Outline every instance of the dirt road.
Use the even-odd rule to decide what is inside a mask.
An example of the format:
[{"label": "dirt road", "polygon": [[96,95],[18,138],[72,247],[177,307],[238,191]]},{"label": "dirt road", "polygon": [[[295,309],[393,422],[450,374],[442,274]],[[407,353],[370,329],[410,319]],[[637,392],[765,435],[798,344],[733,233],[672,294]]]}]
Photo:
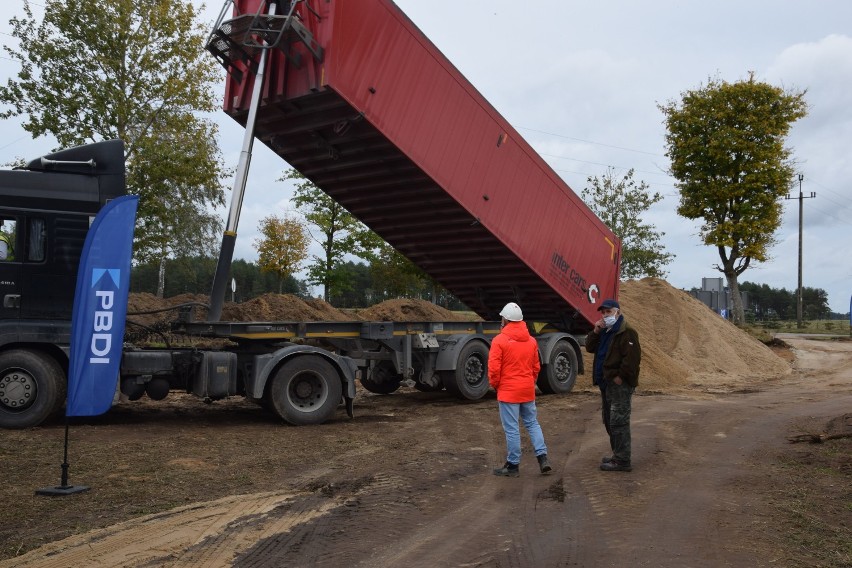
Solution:
[{"label": "dirt road", "polygon": [[[539,412],[555,471],[551,476],[539,476],[531,449],[525,445],[520,478],[497,478],[490,471],[504,460],[504,443],[493,397],[467,405],[440,394],[411,391],[388,396],[365,395],[358,401],[356,421],[343,419],[317,428],[275,428],[275,441],[261,444],[258,432],[269,429],[262,414],[252,411],[224,414],[208,408],[205,417],[172,431],[184,463],[166,453],[145,456],[160,468],[186,467],[187,484],[201,468],[246,468],[243,490],[236,486],[218,500],[195,503],[75,535],[0,563],[0,567],[141,566],[339,567],[344,566],[396,567],[475,566],[491,567],[648,566],[658,567],[785,566],[791,553],[773,504],[773,489],[783,482],[777,456],[791,450],[786,437],[811,424],[823,424],[852,410],[852,343],[788,338],[798,359],[792,375],[725,394],[656,395],[635,397],[633,418],[634,470],[630,473],[601,472],[597,467],[608,446],[599,418],[599,402],[594,392],[539,398]],[[208,435],[241,438],[247,456],[265,454],[261,458],[209,464],[203,450]],[[127,436],[120,414],[94,428]],[[199,475],[197,484],[208,484],[206,494],[217,495],[216,476]],[[88,478],[95,494],[111,477],[105,473],[103,479]],[[83,494],[72,498],[83,508],[89,498]],[[218,475],[233,484],[233,470]],[[254,470],[265,466],[266,481]],[[85,431],[77,445],[86,446]]]}]

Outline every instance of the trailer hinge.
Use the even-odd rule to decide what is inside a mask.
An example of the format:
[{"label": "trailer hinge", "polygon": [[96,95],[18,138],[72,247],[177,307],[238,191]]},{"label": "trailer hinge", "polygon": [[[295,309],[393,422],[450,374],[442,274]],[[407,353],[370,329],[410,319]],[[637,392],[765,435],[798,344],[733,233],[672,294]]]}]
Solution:
[{"label": "trailer hinge", "polygon": [[[302,64],[302,55],[293,47],[298,43],[304,44],[316,61],[323,62],[324,50],[315,39],[305,22],[307,15],[301,12],[308,12],[316,22],[322,18],[307,0],[261,0],[255,13],[238,14],[226,20],[229,6],[233,5],[233,0],[227,0],[209,37],[205,47],[239,83],[243,81],[244,69],[256,74],[257,68],[257,54],[262,50],[279,49],[296,68],[300,68]],[[270,14],[268,6],[274,4],[279,14]],[[297,10],[298,4],[304,4],[304,10]]]}]

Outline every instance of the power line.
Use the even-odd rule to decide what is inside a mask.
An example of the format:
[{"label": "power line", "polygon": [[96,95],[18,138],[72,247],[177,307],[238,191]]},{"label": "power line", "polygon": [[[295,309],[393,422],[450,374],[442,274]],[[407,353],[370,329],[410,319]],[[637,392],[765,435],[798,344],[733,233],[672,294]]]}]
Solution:
[{"label": "power line", "polygon": [[[552,166],[553,171],[560,173],[569,173],[583,176],[585,178],[597,176],[598,173],[576,171],[557,168]],[[670,189],[675,189],[674,185],[672,184],[649,183],[645,182],[647,187],[650,189],[657,189],[661,188]],[[666,192],[660,194],[664,197],[679,197],[679,193]]]},{"label": "power line", "polygon": [[835,214],[835,210],[829,210],[827,211],[815,204],[813,208],[821,217],[830,218],[840,223],[848,225],[852,225],[852,221],[839,217]]},{"label": "power line", "polygon": [[[528,127],[516,127],[519,129],[590,144],[643,154],[664,157],[666,155],[646,151],[593,141]],[[598,162],[583,160],[576,158],[539,152],[540,155],[559,159],[573,160],[578,162],[620,169],[634,169],[635,172],[650,175],[662,175],[671,178],[671,176],[663,171],[656,172]],[[841,203],[825,198],[841,208],[849,207],[849,198],[846,196],[811,179],[811,183],[832,194],[842,199],[845,203]],[[824,214],[846,224],[852,224],[849,220],[840,218],[830,212]],[[594,174],[565,170],[556,170],[588,176]]]},{"label": "power line", "polygon": [[573,140],[585,143],[607,147],[627,151],[649,155],[662,157],[666,157],[662,154],[640,150],[609,144],[592,141],[555,133],[548,132],[532,128],[519,126],[517,128],[542,134]]},{"label": "power line", "polygon": [[569,160],[596,165],[604,166],[610,168],[625,170],[633,169],[636,173],[643,173],[651,175],[663,175],[661,176],[672,177],[664,172],[655,172],[644,170],[640,170],[632,167],[622,166],[592,161],[584,160],[576,158],[545,153],[539,152],[539,155],[553,158]]},{"label": "power line", "polygon": [[838,192],[819,183],[817,181],[809,180],[810,182],[811,183],[830,193],[831,193],[845,199],[847,199],[848,198],[844,195]]},{"label": "power line", "polygon": [[14,145],[18,142],[26,138],[28,138],[28,136],[22,136],[15,140],[6,144],[7,145],[1,146],[0,145],[0,150],[4,149],[10,146]]}]

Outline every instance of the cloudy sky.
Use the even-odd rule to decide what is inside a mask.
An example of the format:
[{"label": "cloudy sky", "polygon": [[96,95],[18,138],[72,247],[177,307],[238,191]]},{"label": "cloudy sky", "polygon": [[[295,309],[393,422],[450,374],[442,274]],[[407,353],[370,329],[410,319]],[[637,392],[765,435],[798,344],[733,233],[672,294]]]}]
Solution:
[{"label": "cloudy sky", "polygon": [[[852,168],[852,3],[848,0],[722,0],[712,3],[689,0],[611,0],[595,3],[572,0],[539,0],[528,2],[498,0],[397,0],[397,4],[578,194],[586,185],[588,176],[602,176],[610,166],[619,177],[633,167],[634,177],[666,197],[648,213],[646,220],[665,233],[662,244],[677,257],[668,267],[668,282],[680,288],[700,287],[702,279],[722,276],[713,266],[720,262],[716,250],[700,244],[695,224],[676,215],[677,195],[664,152],[664,124],[657,104],[679,99],[683,91],[700,87],[711,76],[730,81],[744,79],[752,70],[758,79],[789,89],[805,90],[811,114],[794,125],[788,141],[803,178],[802,191],[817,198],[804,200],[803,285],[827,290],[832,311],[848,313],[852,286]],[[292,211],[289,186],[276,180],[287,165],[261,145],[256,145],[240,226],[235,257],[256,259],[252,246],[259,220],[270,212]],[[770,261],[750,268],[740,279],[795,291],[798,279],[798,199],[784,202],[784,217]],[[32,140],[16,120],[5,121],[0,146],[0,164],[18,157],[34,157],[54,147],[49,139]],[[243,130],[223,114],[215,117],[221,128],[221,146],[228,166],[237,165]],[[0,82],[18,73],[14,63],[0,53]],[[7,20],[17,11],[9,5],[0,24],[2,43],[13,42]],[[220,1],[208,0],[204,18],[213,21],[221,8]],[[797,182],[790,196],[798,198]]]}]

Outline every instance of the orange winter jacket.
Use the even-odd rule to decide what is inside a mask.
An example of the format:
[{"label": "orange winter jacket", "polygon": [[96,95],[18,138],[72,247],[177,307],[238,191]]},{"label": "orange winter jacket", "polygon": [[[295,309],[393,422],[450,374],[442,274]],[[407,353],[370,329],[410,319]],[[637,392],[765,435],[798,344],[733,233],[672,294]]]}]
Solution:
[{"label": "orange winter jacket", "polygon": [[501,332],[492,342],[489,354],[488,367],[489,383],[496,391],[498,401],[512,403],[523,403],[535,400],[535,386],[540,367],[539,353],[536,340],[530,335],[525,322],[508,322],[503,328]]}]

